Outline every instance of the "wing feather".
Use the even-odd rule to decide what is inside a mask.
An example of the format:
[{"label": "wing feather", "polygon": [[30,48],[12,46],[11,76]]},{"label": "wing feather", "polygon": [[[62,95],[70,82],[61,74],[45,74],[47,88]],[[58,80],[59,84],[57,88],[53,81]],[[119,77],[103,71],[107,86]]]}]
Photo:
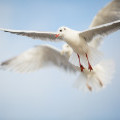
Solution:
[{"label": "wing feather", "polygon": [[1,31],[7,32],[18,35],[30,37],[34,39],[48,40],[52,40],[50,41],[56,40],[54,41],[59,40],[61,40],[63,38],[61,37],[56,38],[55,35],[58,33],[52,32],[45,32],[31,31],[26,31],[22,30],[24,31],[16,30],[4,29],[0,28]]},{"label": "wing feather", "polygon": [[91,22],[90,28],[93,27],[108,23],[115,21],[120,20],[120,0],[114,0],[108,4],[97,13],[97,14],[93,19],[92,24]]},{"label": "wing feather", "polygon": [[80,37],[82,37],[87,41],[85,42],[90,42],[91,41],[95,38],[96,40],[97,36],[99,39],[99,37],[103,37],[109,35],[109,34],[114,32],[120,29],[120,20],[113,22],[99,26],[89,29],[85,31],[79,33]]},{"label": "wing feather", "polygon": [[58,66],[56,67],[60,67],[67,71],[71,71],[75,72],[76,71],[74,66],[68,62],[68,58],[66,56],[62,55],[61,56],[61,52],[55,48],[52,47],[47,45],[40,45],[42,46],[37,46],[23,53],[18,56],[11,59],[5,61],[1,63],[0,67],[6,70],[13,70],[19,72],[31,72],[47,66],[52,64],[53,65]]},{"label": "wing feather", "polygon": [[[120,0],[112,0],[112,2],[111,2],[105,6],[105,7],[101,9],[93,19],[91,24],[89,28],[95,27],[101,25],[109,23],[115,21],[120,20]],[[91,46],[95,48],[98,48],[100,45],[102,41],[102,36],[101,36],[97,37],[97,38],[92,40],[89,44]]]}]

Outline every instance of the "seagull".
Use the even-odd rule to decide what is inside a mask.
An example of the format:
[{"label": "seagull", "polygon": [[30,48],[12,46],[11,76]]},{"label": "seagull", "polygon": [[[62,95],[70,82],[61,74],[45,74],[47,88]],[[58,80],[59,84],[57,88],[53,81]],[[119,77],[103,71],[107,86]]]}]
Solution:
[{"label": "seagull", "polygon": [[68,71],[74,74],[76,74],[78,73],[79,75],[74,83],[73,87],[78,88],[76,89],[81,90],[88,91],[86,90],[92,91],[99,90],[107,85],[112,78],[114,73],[114,62],[109,60],[106,60],[102,61],[98,64],[93,67],[94,71],[91,71],[91,72],[87,69],[84,70],[84,72],[80,72],[80,71],[79,67],[73,65],[69,62],[69,58],[71,55],[73,51],[71,47],[67,44],[65,44],[62,46],[62,50],[60,50],[50,45],[43,45],[35,46],[35,47],[28,50],[15,57],[12,58],[1,63],[0,66],[3,70],[16,71],[14,72],[24,73],[28,73],[33,72],[46,67],[53,65],[64,70],[64,71],[68,72]]},{"label": "seagull", "polygon": [[[1,63],[0,67],[6,69],[11,69],[20,72],[30,72],[44,67],[52,64],[53,65],[63,68],[64,70],[68,70],[76,72],[76,70],[79,71],[79,67],[72,65],[69,61],[70,56],[73,54],[73,50],[75,51],[70,45],[66,44],[65,43],[62,50],[59,50],[52,46],[41,45],[31,49],[14,58],[7,60]],[[89,28],[86,32],[86,37],[84,38],[87,45],[88,46],[97,50],[104,36],[105,36],[119,29],[119,25],[120,15],[120,0],[114,0],[106,6],[98,12],[98,13],[94,18]],[[75,84],[75,87],[79,89],[84,88],[86,88],[91,91],[98,88],[103,88],[112,78],[114,71],[114,63],[107,61],[105,62],[103,61],[98,64],[94,66],[93,67],[94,70],[90,72],[86,69],[82,69],[85,71],[83,72],[79,72],[79,76]],[[34,39],[38,39],[55,41],[59,41],[64,39],[64,36],[63,36],[59,34],[63,34],[63,31],[61,31],[61,27],[58,32],[45,32],[25,31],[21,31],[5,29],[1,29],[1,30],[15,34],[26,36],[30,37]],[[70,28],[62,27],[63,30],[65,30]],[[78,30],[78,34],[83,33],[85,34],[84,32],[79,32]],[[104,33],[100,30],[104,29],[105,33]],[[87,34],[92,32],[92,35],[90,34],[91,35]],[[37,62],[38,57],[40,61]],[[81,58],[77,56],[78,53],[75,55],[79,58]],[[45,52],[48,50],[50,52]],[[56,54],[58,56],[60,57],[56,57]],[[37,63],[35,65],[34,61],[35,62]],[[77,61],[79,64],[79,59],[78,61]],[[34,54],[37,53],[36,55]],[[38,54],[41,53],[43,54]],[[30,64],[32,63],[33,65]]]},{"label": "seagull", "polygon": [[[73,30],[67,27],[60,27],[57,33],[49,32],[45,32],[27,31],[20,31],[14,30],[0,29],[1,30],[6,31],[4,32],[9,32],[14,34],[26,36],[34,38],[38,38],[44,40],[48,39],[50,40],[57,41],[56,37],[57,38],[58,38],[62,41],[64,41],[72,48],[74,52],[72,54],[70,58],[70,62],[74,65],[76,66],[80,66],[81,71],[83,72],[84,68],[85,69],[83,65],[81,64],[80,57],[85,66],[88,62],[88,68],[90,71],[93,70],[92,66],[93,66],[100,62],[102,57],[102,53],[100,52],[96,49],[88,45],[89,42],[100,36],[101,37],[103,37],[109,35],[109,34],[114,32],[120,29],[120,20],[118,20],[113,22],[105,24],[95,27],[93,27],[87,30],[81,32],[79,31]],[[86,56],[86,60],[85,58]],[[79,59],[79,63],[78,61]]]},{"label": "seagull", "polygon": [[18,72],[23,73],[33,72],[40,69],[45,67],[48,66],[53,65],[57,67],[59,67],[66,71],[69,71],[74,73],[78,70],[75,69],[75,65],[74,67],[68,60],[71,53],[70,49],[72,49],[67,45],[63,45],[63,49],[61,50],[58,49],[53,46],[49,45],[38,45],[40,46],[35,46],[35,47],[28,50],[17,56],[5,61],[0,64],[0,66],[1,68],[7,70],[5,69],[9,69],[9,70]]}]

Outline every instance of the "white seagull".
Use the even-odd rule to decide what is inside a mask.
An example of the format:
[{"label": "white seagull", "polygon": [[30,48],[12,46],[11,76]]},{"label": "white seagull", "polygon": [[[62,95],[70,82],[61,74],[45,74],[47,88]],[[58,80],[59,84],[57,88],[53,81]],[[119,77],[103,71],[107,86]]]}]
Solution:
[{"label": "white seagull", "polygon": [[[72,54],[73,58],[76,54],[75,58],[77,60],[73,62],[77,67],[79,62],[80,62],[81,72],[84,68],[84,72],[80,73],[80,75],[78,78],[76,87],[78,88],[82,88],[84,87],[89,89],[90,90],[105,86],[106,83],[111,79],[114,72],[114,64],[111,62],[100,62],[97,66],[96,63],[98,55],[96,56],[96,53],[99,53],[97,49],[100,44],[101,40],[104,36],[117,30],[120,28],[120,20],[119,22],[120,16],[120,0],[114,0],[110,3],[100,11],[99,12],[95,17],[92,22],[89,29],[88,30],[83,32],[75,31],[65,27],[60,28],[58,32],[59,33],[49,32],[43,32],[23,31],[18,31],[14,30],[2,29],[1,30],[15,34],[31,37],[35,39],[38,38],[38,39],[47,40],[54,40],[52,41],[62,40],[66,41],[69,45],[67,45],[67,44],[63,46],[63,50],[61,51],[51,46],[41,45],[43,46],[38,46],[25,52],[19,56],[6,61],[1,63],[1,68],[10,69],[15,70],[21,72],[28,72],[36,70],[48,65],[52,63],[53,64],[59,67],[61,66],[66,70],[75,71],[73,72],[79,71],[78,68],[73,65],[69,63],[68,59]],[[81,45],[75,48],[73,44],[77,45],[75,41],[77,40],[75,39],[71,39],[69,40],[65,39],[67,35],[67,37],[74,36],[74,32],[78,37],[77,42]],[[79,59],[81,58],[84,65],[86,65],[86,60],[88,60],[89,69],[91,70],[94,69],[94,71],[90,72],[82,66],[81,62],[82,61],[78,61],[77,56]],[[93,65],[95,65],[93,67],[89,64],[93,62],[94,61]],[[87,47],[86,48],[85,50],[81,44],[82,44]],[[110,69],[108,65],[110,65],[112,69]],[[77,53],[72,53],[73,50]],[[68,34],[69,32],[68,31],[73,34]],[[84,82],[81,81],[82,78]],[[95,54],[94,56],[93,54],[94,52]],[[85,61],[85,57],[87,58]],[[84,83],[84,85],[82,84],[81,83]],[[95,51],[92,50],[95,49]],[[91,56],[92,53],[93,56]],[[71,44],[72,41],[72,46]],[[72,48],[69,47],[71,46]]]},{"label": "white seagull", "polygon": [[67,44],[64,44],[62,50],[60,50],[52,46],[48,45],[40,45],[30,49],[19,55],[3,62],[0,65],[1,68],[6,70],[17,71],[15,72],[25,73],[32,72],[51,65],[62,68],[63,70],[68,71],[74,73],[79,73],[79,75],[77,78],[77,79],[74,84],[74,87],[78,89],[93,91],[94,90],[98,90],[105,87],[110,81],[112,79],[114,71],[114,63],[111,61],[110,60],[102,61],[98,64],[93,67],[94,71],[90,71],[86,69],[85,68],[84,72],[80,72],[80,68],[73,65],[69,62],[69,58],[73,51],[71,47]]},{"label": "white seagull", "polygon": [[60,67],[66,71],[68,71],[73,72],[73,73],[77,71],[73,65],[68,61],[70,55],[72,51],[72,50],[67,44],[65,45],[64,45],[62,50],[60,50],[50,45],[43,45],[35,46],[35,47],[28,50],[17,56],[5,61],[0,64],[1,69],[5,69],[6,71],[6,69],[22,73],[28,72],[32,72],[40,69],[44,67],[49,67],[47,66],[53,65],[57,67]]},{"label": "white seagull", "polygon": [[[70,58],[70,62],[74,65],[76,66],[80,66],[82,72],[84,68],[85,65],[85,68],[87,63],[88,63],[88,68],[90,71],[93,70],[92,66],[93,66],[100,62],[102,54],[96,49],[90,46],[89,45],[88,43],[97,38],[106,36],[120,29],[120,20],[118,20],[116,21],[102,25],[95,27],[87,29],[89,30],[81,31],[83,32],[73,30],[67,27],[60,27],[57,33],[51,32],[46,32],[28,31],[20,31],[14,30],[0,29],[1,30],[6,31],[4,32],[9,32],[14,34],[26,36],[34,38],[34,39],[37,38],[44,40],[48,39],[49,40],[57,41],[57,38],[62,41],[65,41],[72,48],[74,52],[72,54]],[[81,63],[80,59],[81,57],[82,63],[81,65]],[[82,64],[84,64],[84,66],[83,66]]]}]

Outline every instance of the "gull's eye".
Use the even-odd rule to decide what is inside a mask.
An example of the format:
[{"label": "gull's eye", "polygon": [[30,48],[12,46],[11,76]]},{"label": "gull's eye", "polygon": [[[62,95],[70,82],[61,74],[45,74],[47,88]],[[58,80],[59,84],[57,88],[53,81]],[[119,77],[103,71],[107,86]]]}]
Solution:
[{"label": "gull's eye", "polygon": [[63,29],[66,30],[66,28]]},{"label": "gull's eye", "polygon": [[62,32],[62,30],[59,31]]}]

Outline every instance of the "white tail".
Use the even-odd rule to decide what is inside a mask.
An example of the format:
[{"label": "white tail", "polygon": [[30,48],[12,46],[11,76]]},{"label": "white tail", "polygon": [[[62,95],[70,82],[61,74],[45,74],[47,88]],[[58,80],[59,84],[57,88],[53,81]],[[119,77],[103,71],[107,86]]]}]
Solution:
[{"label": "white tail", "polygon": [[75,81],[74,86],[74,87],[80,89],[81,91],[81,89],[86,91],[90,90],[89,91],[101,90],[99,89],[103,88],[109,83],[113,76],[113,74],[115,71],[115,66],[113,61],[107,60],[105,61],[103,61],[98,64],[92,68],[95,70],[91,71],[91,72],[85,69],[85,71],[80,73],[80,74],[77,80]]}]

